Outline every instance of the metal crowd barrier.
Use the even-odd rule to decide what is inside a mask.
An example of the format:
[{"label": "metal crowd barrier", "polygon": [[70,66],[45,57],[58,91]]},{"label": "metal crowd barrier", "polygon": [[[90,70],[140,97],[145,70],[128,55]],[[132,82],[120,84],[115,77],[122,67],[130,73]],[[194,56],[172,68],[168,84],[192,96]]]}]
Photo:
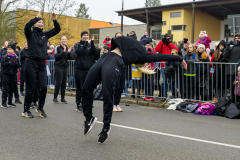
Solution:
[{"label": "metal crowd barrier", "polygon": [[[127,96],[141,98],[147,97],[160,98],[181,98],[186,100],[195,101],[208,101],[212,102],[216,98],[222,97],[226,97],[232,99],[236,102],[240,100],[240,92],[240,82],[236,85],[233,84],[234,80],[236,79],[238,66],[240,66],[240,64],[236,63],[200,62],[196,62],[192,65],[188,65],[189,70],[196,70],[196,76],[184,76],[185,71],[180,64],[177,68],[172,74],[174,78],[171,76],[170,78],[164,75],[164,68],[161,67],[161,63],[155,63],[155,68],[156,74],[152,75],[147,75],[142,73],[138,73],[138,79],[134,79],[133,74],[134,70],[132,65],[126,66],[126,70],[125,87],[123,92],[123,96]],[[76,90],[75,77],[75,73],[74,68],[75,60],[71,60],[69,63],[68,69],[67,90]],[[48,86],[51,88],[54,84],[55,78],[54,64],[55,60],[48,60],[48,65],[49,71],[51,75],[48,75]],[[239,91],[235,90],[236,94],[235,96],[234,92],[234,88],[239,85]]]}]

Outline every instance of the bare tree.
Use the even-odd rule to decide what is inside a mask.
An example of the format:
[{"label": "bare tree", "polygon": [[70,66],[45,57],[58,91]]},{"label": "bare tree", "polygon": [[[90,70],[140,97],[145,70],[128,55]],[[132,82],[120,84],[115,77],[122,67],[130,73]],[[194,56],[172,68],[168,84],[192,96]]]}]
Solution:
[{"label": "bare tree", "polygon": [[150,7],[160,6],[161,4],[160,0],[146,0],[146,2],[149,8]]}]

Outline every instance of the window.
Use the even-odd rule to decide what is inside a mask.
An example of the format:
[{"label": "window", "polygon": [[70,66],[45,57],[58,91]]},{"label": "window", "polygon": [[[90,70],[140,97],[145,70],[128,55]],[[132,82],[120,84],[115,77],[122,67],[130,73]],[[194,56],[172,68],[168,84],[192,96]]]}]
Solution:
[{"label": "window", "polygon": [[225,25],[224,30],[224,37],[226,37],[226,34],[229,33],[229,37],[233,37],[233,35],[231,35],[231,32],[229,28],[228,29],[228,25]]},{"label": "window", "polygon": [[156,40],[161,40],[161,29],[157,29],[159,30],[152,30],[152,37],[150,37]]},{"label": "window", "polygon": [[181,17],[181,12],[172,12],[174,13],[170,13],[170,18],[174,18]]},{"label": "window", "polygon": [[186,25],[175,25],[177,26],[172,26],[172,31],[186,31]]},{"label": "window", "polygon": [[94,36],[94,40],[98,40],[98,34],[91,34],[89,38],[93,38],[91,37]]},{"label": "window", "polygon": [[163,22],[162,26],[166,26],[166,21],[163,21]]}]

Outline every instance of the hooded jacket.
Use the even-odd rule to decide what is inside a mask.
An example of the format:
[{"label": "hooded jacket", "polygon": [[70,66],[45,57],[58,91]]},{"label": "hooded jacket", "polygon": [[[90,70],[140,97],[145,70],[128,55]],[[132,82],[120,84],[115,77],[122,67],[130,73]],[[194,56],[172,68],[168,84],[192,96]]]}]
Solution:
[{"label": "hooded jacket", "polygon": [[[160,53],[161,54],[167,54],[171,55],[171,50],[173,49],[177,49],[175,50],[179,51],[177,47],[176,45],[175,47],[175,45],[171,43],[167,45],[167,44],[162,41],[160,41],[157,46],[156,45],[155,51]],[[162,62],[161,67],[164,67],[165,65],[165,63],[163,63]],[[161,61],[164,62],[166,61]]]},{"label": "hooded jacket", "polygon": [[74,49],[77,56],[76,58],[75,65],[75,69],[83,71],[87,71],[92,67],[99,56],[99,54],[95,46],[93,41],[90,42],[92,43],[88,43],[88,41],[80,41],[74,45]]},{"label": "hooded jacket", "polygon": [[3,58],[2,56],[1,62],[2,72],[3,74],[12,75],[16,75],[18,67],[19,69],[20,67],[20,65],[18,57],[16,55],[14,56],[9,56],[7,53]]},{"label": "hooded jacket", "polygon": [[47,45],[48,39],[54,36],[60,32],[60,27],[59,23],[55,20],[53,21],[54,23],[54,29],[47,31],[39,31],[36,29],[31,30],[32,26],[37,22],[38,22],[38,18],[36,16],[35,18],[29,21],[26,25],[24,29],[25,35],[27,39],[28,45],[28,50],[27,55],[26,57],[28,58],[41,60],[45,60],[48,58],[47,51]]},{"label": "hooded jacket", "polygon": [[25,48],[21,50],[20,55],[21,69],[23,72],[25,68],[25,63],[26,57],[28,50],[29,49],[25,49]]},{"label": "hooded jacket", "polygon": [[68,47],[66,47],[66,51],[64,53],[64,47],[63,49],[62,45],[58,45],[55,49],[54,55],[55,57],[55,61],[54,65],[60,67],[68,67],[69,63],[68,64],[68,60],[71,60],[71,55],[68,51]]},{"label": "hooded jacket", "polygon": [[[224,56],[223,57],[230,63],[238,63],[238,62],[240,58],[240,45],[238,44],[231,45],[229,44],[226,48],[224,52]],[[233,64],[231,65],[226,65],[226,69],[227,75],[236,75],[237,70],[238,66],[239,65],[235,65]]]},{"label": "hooded jacket", "polygon": [[131,35],[127,34],[127,36],[133,39],[137,40],[137,37],[135,32],[134,31],[134,35]]},{"label": "hooded jacket", "polygon": [[210,37],[206,37],[202,39],[199,39],[197,43],[196,42],[196,47],[197,49],[197,45],[200,43],[204,43],[206,48],[209,48],[210,50],[210,44],[212,41]]}]

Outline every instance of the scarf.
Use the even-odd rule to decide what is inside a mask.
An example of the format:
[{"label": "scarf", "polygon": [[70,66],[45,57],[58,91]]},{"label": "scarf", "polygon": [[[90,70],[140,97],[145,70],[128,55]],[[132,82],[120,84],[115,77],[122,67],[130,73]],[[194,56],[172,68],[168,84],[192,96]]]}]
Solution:
[{"label": "scarf", "polygon": [[7,55],[11,57],[15,57],[15,54],[12,54],[8,53]]}]

